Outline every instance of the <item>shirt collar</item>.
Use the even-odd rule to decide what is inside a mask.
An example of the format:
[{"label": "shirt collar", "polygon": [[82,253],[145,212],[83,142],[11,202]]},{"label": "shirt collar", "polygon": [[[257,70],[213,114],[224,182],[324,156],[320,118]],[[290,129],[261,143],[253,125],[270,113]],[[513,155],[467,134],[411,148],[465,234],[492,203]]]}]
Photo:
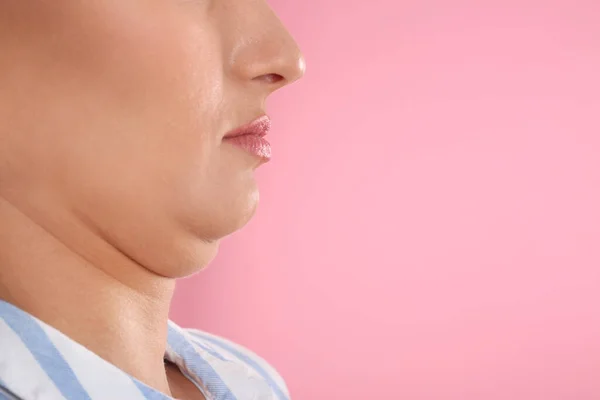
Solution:
[{"label": "shirt collar", "polygon": [[[137,380],[67,336],[22,310],[0,299],[0,385],[19,398],[28,399],[32,398],[57,399],[85,399],[126,398],[130,400],[166,400],[171,398]],[[165,358],[178,365],[178,351],[182,343],[176,343],[175,349],[171,344]],[[169,328],[175,332],[181,332],[180,328],[170,321]]]},{"label": "shirt collar", "polygon": [[[173,400],[166,395],[144,384],[65,335],[61,332],[11,304],[0,300],[0,387],[14,394],[17,399],[79,400],[96,399],[157,400]],[[195,384],[208,400],[265,400],[289,398],[286,394],[275,394],[272,389],[278,384],[253,360],[245,353],[236,348],[199,331],[192,331],[181,328],[169,320],[165,359],[175,364],[186,377]]]}]

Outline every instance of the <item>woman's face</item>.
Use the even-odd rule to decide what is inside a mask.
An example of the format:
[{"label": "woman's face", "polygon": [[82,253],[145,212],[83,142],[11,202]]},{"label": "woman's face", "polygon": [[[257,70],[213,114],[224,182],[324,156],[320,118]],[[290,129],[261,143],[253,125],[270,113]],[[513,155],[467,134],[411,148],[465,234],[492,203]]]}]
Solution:
[{"label": "woman's face", "polygon": [[259,198],[252,171],[264,161],[223,140],[224,134],[264,114],[267,95],[303,76],[304,62],[295,43],[263,0],[3,0],[0,4],[0,194],[65,242],[85,226],[129,257],[160,274],[173,277],[187,275],[211,260],[219,239],[243,226],[251,218]]}]

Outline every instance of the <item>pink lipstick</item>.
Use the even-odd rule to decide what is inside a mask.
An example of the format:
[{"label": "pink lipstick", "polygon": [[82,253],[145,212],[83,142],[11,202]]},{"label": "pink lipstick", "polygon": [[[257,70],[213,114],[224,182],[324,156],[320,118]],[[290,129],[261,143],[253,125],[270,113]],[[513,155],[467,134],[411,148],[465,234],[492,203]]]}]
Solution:
[{"label": "pink lipstick", "polygon": [[269,117],[265,115],[247,124],[235,129],[224,136],[222,140],[237,146],[251,154],[261,158],[267,161],[271,159],[271,144],[264,138],[270,130],[271,125],[271,121]]}]

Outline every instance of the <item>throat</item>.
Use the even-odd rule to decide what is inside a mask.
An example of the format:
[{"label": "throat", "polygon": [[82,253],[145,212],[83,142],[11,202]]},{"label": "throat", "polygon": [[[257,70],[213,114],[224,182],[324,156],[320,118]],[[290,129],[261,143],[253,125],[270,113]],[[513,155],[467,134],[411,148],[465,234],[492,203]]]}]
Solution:
[{"label": "throat", "polygon": [[[45,226],[30,219],[22,212],[0,198],[0,290],[0,298],[12,304],[56,329],[130,376],[157,390],[168,394],[169,387],[163,361],[167,340],[169,307],[175,286],[175,280],[159,276],[119,254],[99,245],[94,247],[103,251],[82,251],[70,241],[50,233]],[[73,230],[80,237],[85,236],[85,231]],[[86,239],[86,243],[99,243],[93,239]],[[64,221],[63,227],[71,225]]]}]

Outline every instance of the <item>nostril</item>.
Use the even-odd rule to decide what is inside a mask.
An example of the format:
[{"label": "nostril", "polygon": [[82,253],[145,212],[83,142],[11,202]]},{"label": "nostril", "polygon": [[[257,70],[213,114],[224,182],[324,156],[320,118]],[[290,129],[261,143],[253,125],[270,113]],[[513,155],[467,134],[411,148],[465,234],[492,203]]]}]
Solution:
[{"label": "nostril", "polygon": [[283,76],[275,73],[269,73],[271,74],[267,74],[256,77],[255,80],[259,80],[269,84],[273,84],[281,82],[284,78]]}]

